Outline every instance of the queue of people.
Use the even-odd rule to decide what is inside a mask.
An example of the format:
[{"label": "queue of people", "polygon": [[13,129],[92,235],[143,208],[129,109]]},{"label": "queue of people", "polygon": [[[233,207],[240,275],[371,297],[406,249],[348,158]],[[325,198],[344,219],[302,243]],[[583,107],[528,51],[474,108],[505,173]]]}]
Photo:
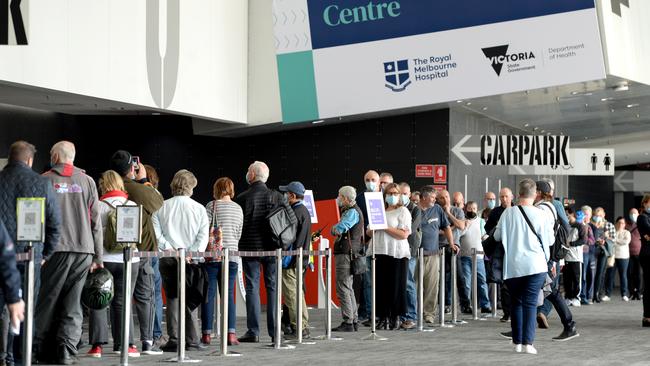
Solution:
[{"label": "queue of people", "polygon": [[[261,326],[260,286],[262,277],[266,290],[266,329],[273,342],[276,335],[276,286],[281,285],[288,316],[283,337],[309,337],[309,315],[304,292],[296,287],[297,269],[295,256],[282,261],[282,281],[279,285],[275,256],[231,256],[227,264],[219,257],[196,258],[158,257],[133,258],[130,287],[132,299],[123,298],[123,256],[105,232],[118,205],[142,206],[142,240],[132,249],[136,252],[218,251],[224,247],[232,251],[262,252],[276,249],[266,217],[277,207],[287,207],[295,227],[295,238],[285,249],[310,249],[312,237],[310,215],[304,203],[305,186],[296,180],[275,190],[266,185],[271,171],[265,163],[255,160],[246,171],[247,190],[237,195],[232,179],[220,176],[213,185],[213,199],[205,205],[191,198],[199,181],[190,170],[178,170],[170,184],[172,196],[166,200],[158,190],[159,179],[156,171],[122,149],[111,155],[109,169],[100,176],[98,184],[75,164],[75,144],[61,140],[50,149],[51,168],[40,176],[31,169],[36,148],[23,140],[10,145],[9,164],[0,174],[0,272],[4,279],[1,298],[9,305],[3,321],[17,323],[24,313],[17,289],[24,280],[24,265],[12,263],[9,254],[27,251],[25,243],[16,242],[16,197],[45,197],[45,238],[34,246],[36,270],[34,360],[39,363],[74,364],[80,352],[84,311],[79,300],[87,274],[102,268],[113,274],[116,294],[107,310],[88,310],[90,357],[101,358],[112,337],[113,352],[120,353],[121,315],[123,307],[133,305],[138,322],[139,343],[131,331],[127,350],[130,358],[176,351],[179,346],[178,316],[186,316],[185,348],[198,351],[210,345],[214,326],[214,304],[224,267],[228,265],[228,345],[260,342]],[[413,192],[407,182],[397,184],[390,173],[370,170],[364,175],[365,192],[382,192],[387,229],[370,230],[364,195],[351,186],[340,187],[336,200],[341,219],[331,227],[336,277],[336,293],[340,303],[342,322],[331,330],[351,333],[376,321],[378,330],[413,330],[418,316],[417,298],[418,274],[423,270],[423,319],[426,324],[435,324],[436,314],[451,312],[451,271],[440,274],[440,251],[447,252],[445,268],[457,260],[458,292],[461,312],[472,314],[471,289],[475,285],[481,313],[491,313],[496,306],[503,310],[502,322],[511,322],[511,331],[500,334],[512,340],[515,352],[535,353],[535,327],[547,328],[550,310],[556,309],[564,329],[553,341],[566,341],[579,336],[571,308],[611,300],[616,277],[620,279],[622,301],[644,299],[643,326],[650,326],[650,296],[643,296],[650,272],[650,195],[644,196],[640,210],[630,209],[629,217],[607,222],[604,209],[584,206],[577,210],[565,207],[554,198],[554,181],[522,179],[515,196],[510,188],[500,189],[499,196],[487,191],[481,206],[475,201],[466,201],[460,192],[437,191],[430,185]],[[183,260],[203,275],[206,289],[201,302],[187,302],[184,314],[178,314],[177,261]],[[237,337],[234,289],[240,263],[246,282],[246,330]],[[4,364],[19,363],[22,358],[20,335],[6,335]],[[374,254],[376,269],[376,319],[371,319],[371,280],[368,269]],[[488,283],[498,283],[500,294],[495,304],[488,294]],[[438,304],[439,281],[447,283],[446,303]],[[472,283],[472,252],[477,251],[477,284]],[[167,337],[163,337],[162,314],[166,315]],[[167,299],[167,311],[163,312],[162,289]],[[302,301],[302,313],[297,315],[296,302]],[[296,329],[300,315],[303,329]],[[425,257],[418,261],[420,249]]]}]

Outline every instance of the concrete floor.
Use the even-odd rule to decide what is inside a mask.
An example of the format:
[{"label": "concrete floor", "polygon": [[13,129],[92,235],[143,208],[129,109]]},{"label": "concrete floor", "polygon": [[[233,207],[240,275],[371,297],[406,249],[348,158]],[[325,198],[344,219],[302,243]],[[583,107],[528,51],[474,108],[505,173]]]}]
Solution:
[{"label": "concrete floor", "polygon": [[[511,364],[532,365],[650,365],[650,328],[641,328],[642,301],[623,302],[617,297],[610,302],[576,308],[571,308],[581,337],[565,342],[552,342],[551,338],[562,331],[556,312],[549,317],[551,328],[547,330],[538,330],[535,345],[539,352],[537,356],[514,353],[508,340],[501,338],[498,333],[509,330],[509,323],[500,323],[498,319],[475,321],[468,320],[468,324],[446,329],[437,329],[431,333],[420,333],[413,331],[379,331],[380,336],[388,337],[387,341],[365,341],[360,339],[369,334],[369,328],[364,327],[357,333],[341,333],[345,339],[341,341],[319,341],[314,345],[301,345],[291,350],[276,350],[265,347],[266,343],[240,345],[228,349],[241,353],[241,357],[224,358],[208,354],[219,349],[214,344],[206,351],[187,352],[191,358],[202,360],[202,364],[252,365],[398,365],[440,364],[447,365],[507,365]],[[80,350],[79,365],[119,365],[119,356],[106,354],[102,359],[93,359],[83,356],[88,351],[87,347]],[[324,310],[311,310],[312,335],[322,335],[324,327]],[[128,360],[131,365],[156,365],[175,354],[166,354],[162,356],[143,356]],[[245,318],[238,318],[239,335],[243,334],[245,329]],[[340,323],[338,310],[333,311],[333,325]],[[270,342],[270,337],[264,336],[261,342]],[[219,343],[215,338],[213,344]]]}]

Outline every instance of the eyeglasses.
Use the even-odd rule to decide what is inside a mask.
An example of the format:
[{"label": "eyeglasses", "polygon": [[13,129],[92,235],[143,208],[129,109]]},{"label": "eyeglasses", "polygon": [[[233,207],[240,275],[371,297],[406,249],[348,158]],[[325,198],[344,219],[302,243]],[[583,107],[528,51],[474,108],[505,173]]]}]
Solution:
[{"label": "eyeglasses", "polygon": [[392,191],[390,192],[386,192],[386,195],[396,196],[400,195],[400,193],[396,191]]}]

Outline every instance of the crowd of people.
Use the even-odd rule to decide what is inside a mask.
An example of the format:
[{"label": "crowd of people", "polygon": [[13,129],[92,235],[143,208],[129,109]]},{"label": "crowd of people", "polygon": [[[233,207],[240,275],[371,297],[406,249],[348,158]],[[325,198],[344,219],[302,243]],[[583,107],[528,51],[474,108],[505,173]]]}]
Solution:
[{"label": "crowd of people", "polygon": [[[306,187],[296,180],[275,190],[268,187],[269,167],[261,161],[252,162],[246,173],[247,190],[236,195],[233,180],[220,176],[213,185],[213,200],[204,205],[191,198],[198,183],[192,171],[178,170],[170,184],[172,197],[165,199],[158,189],[159,179],[155,169],[122,149],[111,155],[109,168],[95,181],[74,164],[76,153],[73,143],[61,140],[50,149],[51,167],[41,175],[32,170],[36,148],[26,141],[16,141],[9,149],[8,164],[0,173],[0,273],[3,277],[1,300],[7,303],[2,316],[2,365],[21,362],[22,331],[14,334],[8,330],[20,322],[25,308],[19,292],[25,281],[25,263],[15,263],[15,254],[29,250],[27,244],[16,240],[16,199],[20,197],[45,197],[45,241],[33,245],[35,264],[35,298],[34,361],[38,363],[73,364],[79,353],[84,315],[89,323],[87,356],[100,358],[111,343],[113,352],[120,353],[121,315],[124,306],[133,306],[139,332],[129,332],[128,356],[135,357],[176,351],[179,346],[178,317],[186,316],[185,348],[201,350],[212,343],[215,298],[224,265],[228,265],[228,345],[260,341],[260,287],[262,275],[266,293],[266,320],[268,334],[274,342],[276,334],[276,287],[280,285],[286,307],[283,337],[309,337],[309,316],[304,296],[297,288],[296,257],[287,257],[282,264],[282,283],[277,285],[276,257],[232,257],[224,264],[220,257],[208,258],[145,257],[132,259],[130,299],[123,298],[124,256],[105,233],[117,206],[140,206],[142,210],[142,238],[133,251],[161,252],[190,251],[269,251],[277,248],[266,218],[273,209],[285,204],[295,222],[295,240],[288,248],[309,250],[312,237],[310,215],[303,201]],[[515,196],[510,188],[500,189],[499,196],[487,191],[482,202],[466,201],[460,192],[437,191],[430,185],[413,192],[408,183],[396,183],[391,173],[369,170],[364,176],[364,191],[383,193],[387,229],[368,230],[368,210],[364,196],[351,186],[340,187],[336,200],[341,220],[331,227],[336,276],[336,293],[340,303],[342,323],[331,330],[351,333],[375,321],[379,330],[415,329],[418,317],[417,279],[423,270],[423,322],[434,325],[437,313],[451,311],[451,261],[457,261],[457,282],[460,311],[472,314],[471,289],[476,286],[480,313],[491,313],[496,306],[503,310],[502,322],[511,322],[511,331],[500,334],[512,340],[515,352],[538,353],[533,345],[536,327],[548,328],[548,314],[555,308],[564,328],[554,340],[565,341],[579,336],[570,308],[611,300],[617,276],[623,301],[644,299],[643,326],[650,326],[650,296],[642,296],[650,274],[650,194],[643,198],[640,209],[631,209],[627,218],[620,217],[610,223],[603,208],[565,207],[554,197],[554,181],[522,179]],[[87,275],[102,268],[113,274],[115,289],[109,308],[84,312],[79,298]],[[178,314],[177,260],[194,264],[205,273],[207,288],[203,301],[187,304],[184,314]],[[234,289],[240,263],[245,279],[246,330],[237,338]],[[371,276],[368,270],[374,254],[376,271],[376,319],[371,319]],[[472,284],[472,254],[478,251],[477,284]],[[498,283],[499,295],[495,304],[488,294],[488,283]],[[446,281],[445,304],[438,304],[439,281]],[[441,278],[441,251],[446,251],[445,278]],[[303,301],[302,314],[297,314],[297,301]],[[302,317],[302,329],[297,329],[297,315]],[[163,313],[163,288],[168,307]],[[166,318],[166,337],[162,328],[163,314]],[[417,261],[421,249],[425,257]]]}]

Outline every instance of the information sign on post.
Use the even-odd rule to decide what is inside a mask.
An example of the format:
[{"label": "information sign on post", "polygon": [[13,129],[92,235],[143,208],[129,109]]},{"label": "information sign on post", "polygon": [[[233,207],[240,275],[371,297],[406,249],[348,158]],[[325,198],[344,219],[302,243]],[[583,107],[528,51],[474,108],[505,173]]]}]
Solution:
[{"label": "information sign on post", "polygon": [[308,210],[310,215],[311,220],[311,224],[318,223],[318,221],[315,202],[313,192],[312,190],[305,190],[303,202],[305,206]]},{"label": "information sign on post", "polygon": [[116,243],[141,243],[142,211],[142,207],[140,206],[120,205],[116,207],[116,217],[117,221],[116,230]]},{"label": "information sign on post", "polygon": [[381,192],[365,192],[364,194],[368,215],[368,228],[371,230],[381,230],[387,228],[387,223],[383,195]]},{"label": "information sign on post", "polygon": [[17,198],[17,241],[22,242],[43,242],[44,240],[45,207],[45,198],[41,197],[30,197],[28,198]]}]

